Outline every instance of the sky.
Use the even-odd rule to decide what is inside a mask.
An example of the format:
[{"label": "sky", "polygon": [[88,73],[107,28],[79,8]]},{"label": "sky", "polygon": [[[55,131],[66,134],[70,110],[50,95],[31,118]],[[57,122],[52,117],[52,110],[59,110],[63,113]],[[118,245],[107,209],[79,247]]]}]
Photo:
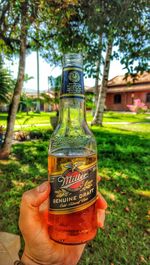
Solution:
[{"label": "sky", "polygon": [[[32,91],[37,89],[37,69],[36,52],[32,52],[31,54],[27,55],[26,60],[26,65],[25,72],[29,77],[33,77],[33,79],[29,80],[30,81],[24,83],[24,87],[23,91]],[[62,69],[58,67],[50,67],[50,65],[44,61],[44,59],[40,57],[39,60],[40,86],[40,91],[47,91],[48,89],[48,76],[52,75],[52,76],[56,77],[62,73]],[[109,79],[111,79],[116,76],[125,74],[126,71],[122,69],[123,67],[118,60],[115,59],[111,62],[109,74]],[[8,67],[11,71],[12,75],[16,78],[17,77],[18,67],[18,60],[13,60],[13,65],[12,62],[7,62]],[[84,78],[85,87],[86,86],[94,86],[95,82],[96,81],[92,78]]]}]

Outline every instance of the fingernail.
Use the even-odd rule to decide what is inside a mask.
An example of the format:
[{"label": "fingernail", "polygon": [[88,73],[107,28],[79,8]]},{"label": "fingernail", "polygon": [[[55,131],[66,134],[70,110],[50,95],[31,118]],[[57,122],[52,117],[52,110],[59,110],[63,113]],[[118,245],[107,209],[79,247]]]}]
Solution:
[{"label": "fingernail", "polygon": [[42,183],[39,187],[38,185],[37,189],[39,193],[45,192],[48,188],[48,182],[46,182]]}]

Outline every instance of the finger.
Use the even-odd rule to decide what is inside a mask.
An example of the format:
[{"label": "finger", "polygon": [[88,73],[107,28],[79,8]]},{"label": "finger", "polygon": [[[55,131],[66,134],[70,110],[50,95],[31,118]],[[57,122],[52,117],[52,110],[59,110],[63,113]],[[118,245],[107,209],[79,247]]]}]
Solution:
[{"label": "finger", "polygon": [[48,181],[47,181],[43,183],[39,186],[35,188],[25,192],[22,197],[22,201],[21,204],[25,205],[23,206],[29,208],[33,207],[34,208],[38,208],[47,198],[50,191],[50,186]]},{"label": "finger", "polygon": [[48,215],[49,203],[49,198],[48,198],[40,205],[39,210],[41,220],[45,221],[46,219],[46,223],[48,219]]},{"label": "finger", "polygon": [[[20,208],[20,212],[19,225],[21,226],[22,224],[27,226],[31,224],[33,222],[39,222],[40,220],[39,210],[39,206],[48,198],[50,190],[50,186],[48,181],[43,183],[39,186],[38,187],[28,191],[23,194]],[[25,219],[25,223],[24,221]]]},{"label": "finger", "polygon": [[101,228],[103,228],[105,219],[105,210],[99,209],[97,211],[97,226]]},{"label": "finger", "polygon": [[49,205],[49,198],[48,198],[40,205],[39,210],[41,212],[43,212],[47,210]]},{"label": "finger", "polygon": [[107,203],[103,196],[98,192],[97,205],[97,209],[105,209],[103,210],[107,209]]}]

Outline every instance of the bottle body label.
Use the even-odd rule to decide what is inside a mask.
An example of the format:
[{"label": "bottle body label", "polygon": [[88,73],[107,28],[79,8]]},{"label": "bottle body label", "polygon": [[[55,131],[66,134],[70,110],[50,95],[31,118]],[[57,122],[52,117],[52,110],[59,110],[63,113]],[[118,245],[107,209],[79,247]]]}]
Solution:
[{"label": "bottle body label", "polygon": [[84,88],[83,73],[82,68],[81,68],[77,66],[73,66],[69,67],[70,66],[63,68],[62,84],[60,98],[75,98],[73,97],[79,98],[83,98],[84,96]]},{"label": "bottle body label", "polygon": [[[50,175],[51,192],[50,197],[50,212],[57,214],[65,214],[82,210],[88,207],[94,203],[96,199],[97,193],[97,179],[96,181],[97,169],[96,162],[94,161],[91,163],[85,165],[85,158],[79,159],[75,158],[71,160],[73,161],[68,161],[68,163],[61,164],[63,169],[58,172],[56,171]],[[58,162],[58,158],[56,162]]]}]

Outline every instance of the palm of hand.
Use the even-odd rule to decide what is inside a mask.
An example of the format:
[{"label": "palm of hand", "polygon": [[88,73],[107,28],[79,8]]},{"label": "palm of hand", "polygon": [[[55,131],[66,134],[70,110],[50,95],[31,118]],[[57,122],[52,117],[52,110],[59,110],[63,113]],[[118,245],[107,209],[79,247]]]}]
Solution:
[{"label": "palm of hand", "polygon": [[[23,255],[21,259],[25,264],[30,265],[34,265],[38,264],[43,265],[76,265],[80,258],[86,244],[81,245],[71,246],[59,244],[49,239],[48,229],[47,224],[47,216],[46,212],[48,208],[48,199],[50,191],[50,187],[47,181],[40,186],[34,189],[28,191],[23,194],[21,203],[20,210],[19,226],[25,241],[25,247]],[[97,226],[102,227],[104,222],[105,216],[105,209],[107,208],[107,204],[103,197],[99,194],[97,201]]]},{"label": "palm of hand", "polygon": [[67,245],[63,245],[53,241],[53,240],[49,239],[48,230],[45,220],[45,213],[41,213],[41,214],[38,220],[37,218],[36,224],[34,221],[34,226],[32,230],[32,232],[28,230],[26,235],[24,235],[26,239],[25,241],[29,243],[26,243],[25,251],[25,255],[37,262],[48,265],[48,264],[53,265],[76,265],[81,256],[85,246],[85,244],[71,246]]}]

